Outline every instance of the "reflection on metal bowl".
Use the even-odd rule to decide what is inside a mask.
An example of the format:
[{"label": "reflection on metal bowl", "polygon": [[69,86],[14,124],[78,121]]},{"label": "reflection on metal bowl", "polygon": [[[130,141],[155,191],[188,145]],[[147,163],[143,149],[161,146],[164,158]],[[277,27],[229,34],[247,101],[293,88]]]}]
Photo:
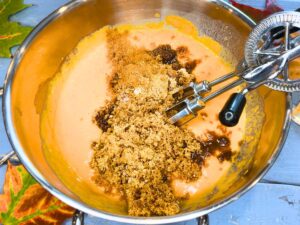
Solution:
[{"label": "reflection on metal bowl", "polygon": [[[151,224],[159,224],[183,221],[201,216],[225,205],[236,199],[248,190],[258,181],[277,158],[286,137],[290,121],[290,96],[283,93],[275,92],[263,87],[259,88],[258,93],[263,101],[263,108],[265,115],[265,119],[257,146],[246,146],[244,154],[235,165],[235,169],[225,181],[221,189],[207,198],[200,197],[186,202],[182,208],[182,212],[174,216],[152,217],[147,218],[128,216],[119,203],[97,195],[84,184],[76,179],[76,175],[60,157],[59,153],[51,152],[45,155],[42,150],[42,142],[40,136],[40,109],[36,99],[37,93],[43,88],[43,84],[55,74],[66,57],[82,38],[108,24],[112,25],[120,23],[134,23],[138,21],[159,21],[154,15],[158,13],[163,17],[170,14],[184,17],[196,24],[203,33],[218,41],[234,56],[232,61],[237,61],[243,57],[243,49],[244,43],[254,23],[245,15],[225,2],[214,0],[210,1],[158,0],[148,1],[136,0],[130,1],[116,0],[112,1],[102,0],[77,0],[62,7],[41,22],[25,41],[18,51],[10,66],[5,84],[3,101],[5,124],[10,140],[20,159],[31,174],[49,191],[63,201],[76,208],[92,215],[121,222]],[[43,98],[43,91],[38,94],[39,98]],[[255,114],[251,119],[255,124]]]}]

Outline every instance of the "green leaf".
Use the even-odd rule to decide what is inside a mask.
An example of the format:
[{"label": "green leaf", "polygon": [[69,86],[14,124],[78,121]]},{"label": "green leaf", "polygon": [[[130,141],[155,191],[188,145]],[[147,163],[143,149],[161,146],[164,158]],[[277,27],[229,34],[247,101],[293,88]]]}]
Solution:
[{"label": "green leaf", "polygon": [[0,0],[0,57],[9,57],[11,56],[10,49],[15,46],[20,44],[29,33],[30,32],[32,28],[27,26],[23,26],[19,23],[10,21],[10,16],[30,6],[23,3],[23,0]]}]

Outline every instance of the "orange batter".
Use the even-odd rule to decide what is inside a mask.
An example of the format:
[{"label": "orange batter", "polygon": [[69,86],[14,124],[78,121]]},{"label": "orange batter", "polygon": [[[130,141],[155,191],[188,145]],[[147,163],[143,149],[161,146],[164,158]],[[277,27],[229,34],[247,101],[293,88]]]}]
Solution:
[{"label": "orange batter", "polygon": [[[42,136],[45,143],[51,140],[51,145],[60,150],[61,156],[68,159],[69,164],[78,175],[78,179],[88,183],[96,191],[103,194],[103,189],[94,184],[91,178],[94,172],[90,168],[89,164],[92,154],[91,143],[97,139],[99,134],[98,127],[91,121],[96,111],[100,106],[104,106],[106,101],[109,97],[107,78],[111,73],[112,68],[107,56],[107,49],[105,31],[105,27],[80,42],[76,48],[63,65],[60,71],[50,83],[49,95],[47,101],[47,106],[42,116]],[[198,37],[196,28],[191,24],[177,17],[167,17],[167,27],[162,23],[135,26],[131,25],[122,25],[117,28],[123,30],[129,30],[129,37],[131,44],[151,50],[162,44],[170,44],[174,50],[181,46],[186,46],[189,51],[188,58],[201,60],[194,71],[198,80],[212,80],[233,70],[233,68],[219,56],[222,47],[218,43],[207,37]],[[188,193],[191,195],[203,193],[215,185],[226,173],[231,165],[230,161],[221,163],[214,157],[210,157],[206,162],[206,166],[202,169],[203,175],[198,181],[191,183],[186,183],[180,180],[173,180],[172,185],[177,196],[184,196]],[[220,96],[208,103],[202,113],[188,124],[188,128],[199,136],[205,136],[208,130],[212,131],[221,132],[220,123],[217,118],[218,113],[230,94],[237,91],[233,90]],[[245,132],[246,116],[244,112],[237,127],[225,128],[231,141],[231,149],[235,152],[239,151],[239,144]],[[43,124],[50,119],[55,129],[50,130]],[[184,57],[180,60],[185,61]]]}]

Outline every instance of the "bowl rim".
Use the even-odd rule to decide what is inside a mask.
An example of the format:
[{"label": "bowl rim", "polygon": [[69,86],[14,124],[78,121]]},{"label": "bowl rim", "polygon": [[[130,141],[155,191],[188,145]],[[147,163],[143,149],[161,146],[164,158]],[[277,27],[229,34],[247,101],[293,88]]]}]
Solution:
[{"label": "bowl rim", "polygon": [[[149,217],[137,217],[122,215],[118,215],[95,209],[64,194],[50,184],[33,164],[29,158],[25,153],[19,140],[13,124],[11,104],[11,89],[16,70],[23,57],[26,50],[30,44],[40,31],[50,23],[66,11],[72,10],[75,7],[87,1],[85,0],[74,0],[62,6],[53,12],[40,22],[32,31],[23,42],[16,52],[13,59],[10,64],[5,78],[3,91],[2,110],[6,133],[13,148],[22,163],[31,175],[47,190],[56,197],[67,204],[85,213],[101,218],[118,222],[138,224],[164,224],[184,221],[200,217],[224,206],[239,198],[254,186],[266,173],[274,163],[282,149],[286,139],[291,122],[291,94],[287,94],[286,114],[282,134],[276,149],[268,162],[262,170],[253,180],[249,180],[247,185],[216,204],[198,210],[190,211],[192,212],[181,213],[171,216]],[[252,28],[257,24],[252,19],[238,9],[223,0],[206,0],[228,10],[237,16]]]}]

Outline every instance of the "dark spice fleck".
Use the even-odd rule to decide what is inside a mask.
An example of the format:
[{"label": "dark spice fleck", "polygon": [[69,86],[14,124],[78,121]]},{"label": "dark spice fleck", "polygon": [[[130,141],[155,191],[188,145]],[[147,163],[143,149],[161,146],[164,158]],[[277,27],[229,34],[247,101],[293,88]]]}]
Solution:
[{"label": "dark spice fleck", "polygon": [[226,161],[230,161],[232,157],[232,153],[233,154],[231,150],[227,150],[220,152],[220,153],[217,157],[220,162],[222,162],[226,160]]},{"label": "dark spice fleck", "polygon": [[182,65],[177,61],[175,61],[172,65],[172,69],[176,70],[180,70],[182,67]]},{"label": "dark spice fleck", "polygon": [[[208,156],[213,155],[217,157],[220,162],[222,162],[225,160],[230,161],[232,156],[232,152],[230,146],[230,141],[228,137],[223,135],[218,135],[214,132],[209,131],[211,132],[208,132],[208,139],[205,141],[201,141],[200,143],[200,147],[203,152],[201,153],[202,157],[204,156]],[[195,152],[195,154],[192,154],[192,159],[194,158],[198,158],[197,154],[199,153]]]},{"label": "dark spice fleck", "polygon": [[202,60],[194,60],[186,62],[184,67],[188,73],[192,73],[195,68],[201,61]]},{"label": "dark spice fleck", "polygon": [[185,68],[188,73],[192,73],[192,72],[199,63],[201,63],[201,60],[192,60],[187,62],[183,65],[178,61],[178,57],[182,58],[185,53],[185,55],[189,54],[189,51],[187,47],[183,46],[178,47],[176,50],[172,49],[170,45],[168,44],[166,45],[160,45],[156,48],[154,50],[150,51],[150,54],[155,57],[159,57],[159,58],[163,64],[167,64],[172,65],[172,69],[177,70],[175,71],[182,69],[180,68]]},{"label": "dark spice fleck", "polygon": [[110,104],[103,110],[98,111],[94,119],[94,120],[99,128],[104,132],[105,132],[110,128],[110,124],[108,122],[110,114],[111,116],[112,114],[114,109],[114,105],[112,104]]},{"label": "dark spice fleck", "polygon": [[151,52],[153,56],[157,57],[158,55],[162,61],[163,64],[171,64],[177,61],[177,55],[176,51],[172,49],[170,45],[166,44],[168,45],[160,45]]},{"label": "dark spice fleck", "polygon": [[119,79],[119,74],[117,73],[115,73],[110,81],[110,87],[113,88],[114,88],[117,83],[118,83]]},{"label": "dark spice fleck", "polygon": [[93,147],[97,146],[97,142],[93,141],[91,145],[91,148],[95,148]]},{"label": "dark spice fleck", "polygon": [[216,141],[220,147],[229,147],[229,143],[230,145],[229,140],[228,138],[223,136],[224,137],[220,137],[216,139]]},{"label": "dark spice fleck", "polygon": [[202,152],[198,151],[191,153],[191,159],[200,166],[202,166],[204,162],[204,157]]},{"label": "dark spice fleck", "polygon": [[142,194],[140,189],[137,189],[134,194],[134,199],[137,200],[141,198],[141,194]]},{"label": "dark spice fleck", "polygon": [[244,145],[245,141],[244,140],[240,140],[238,143],[239,147],[240,146]]},{"label": "dark spice fleck", "polygon": [[183,58],[188,57],[189,53],[190,53],[188,48],[185,46],[179,46],[176,50],[177,53],[179,58]]},{"label": "dark spice fleck", "polygon": [[208,117],[208,114],[205,112],[201,112],[200,114],[202,118],[204,118]]},{"label": "dark spice fleck", "polygon": [[168,175],[166,173],[162,173],[162,180],[165,184],[166,183],[169,181]]}]

